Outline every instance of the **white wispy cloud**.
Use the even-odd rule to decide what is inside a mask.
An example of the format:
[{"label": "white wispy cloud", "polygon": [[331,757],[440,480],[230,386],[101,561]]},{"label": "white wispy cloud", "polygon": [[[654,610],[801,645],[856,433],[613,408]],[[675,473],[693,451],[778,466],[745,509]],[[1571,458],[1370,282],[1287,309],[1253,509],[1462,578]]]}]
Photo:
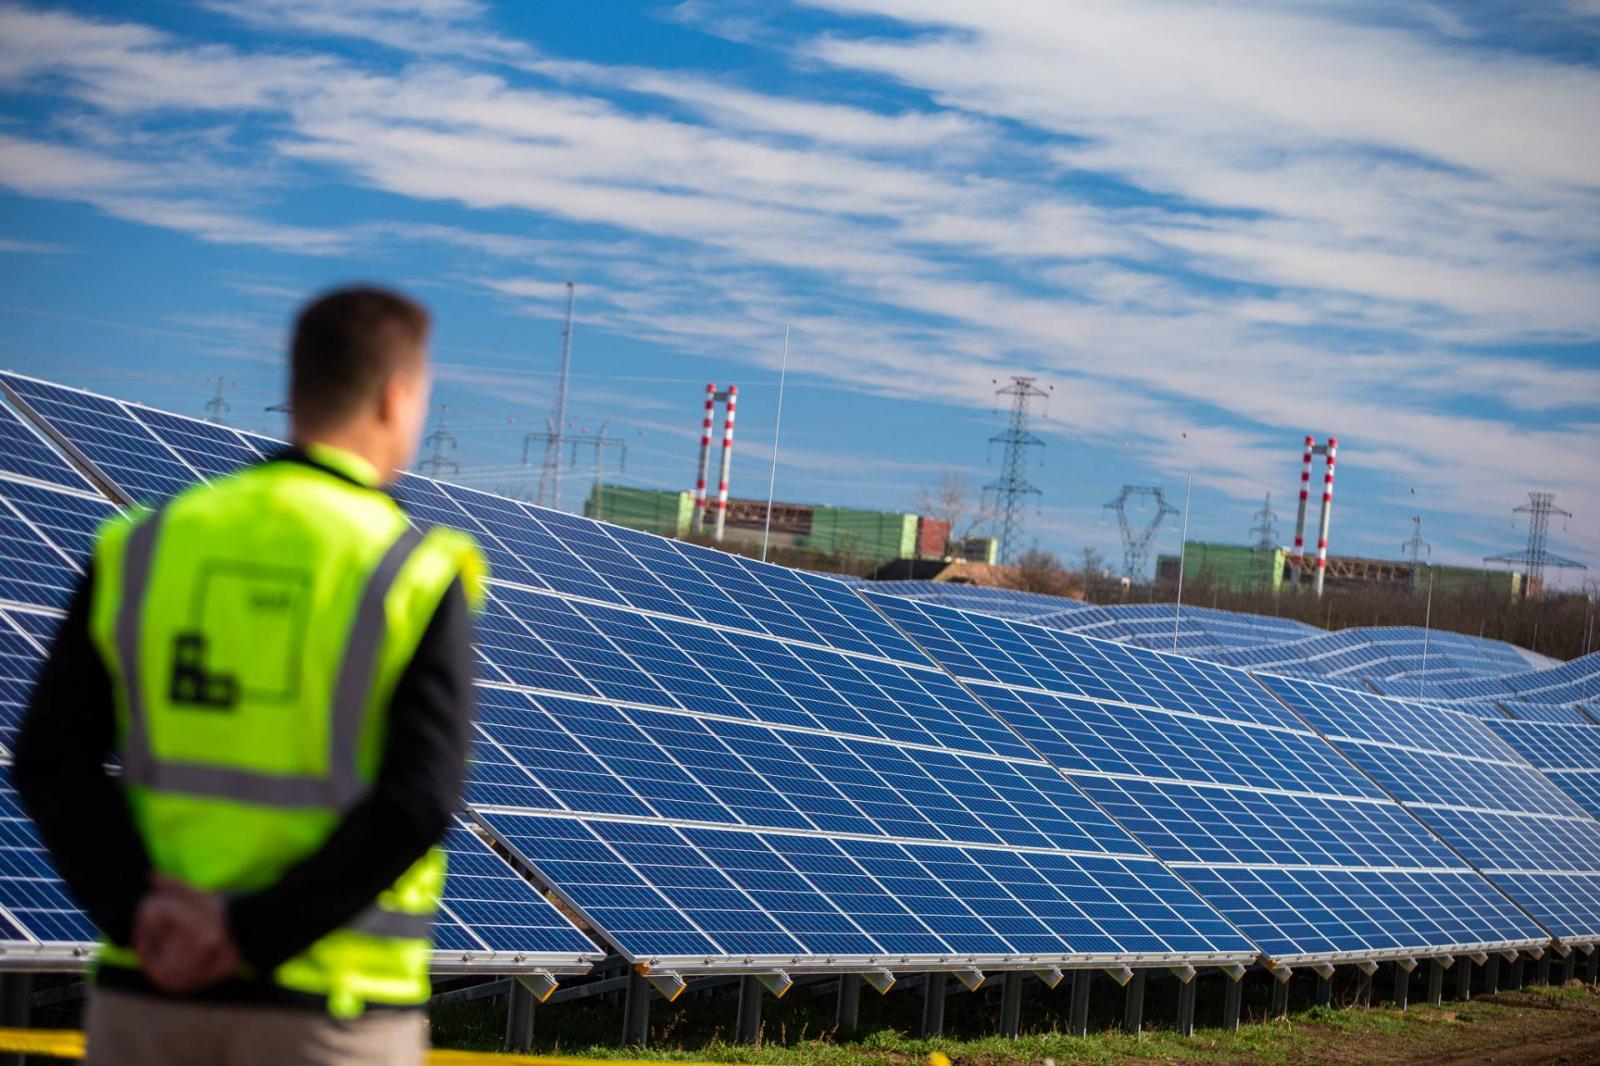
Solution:
[{"label": "white wispy cloud", "polygon": [[[792,372],[864,391],[966,406],[985,403],[992,378],[1027,369],[1061,383],[1051,430],[1167,471],[1196,467],[1198,482],[1248,500],[1281,478],[1285,449],[1307,428],[1339,431],[1365,468],[1426,489],[1434,505],[1468,514],[1537,482],[1600,512],[1593,470],[1600,377],[1590,368],[1485,347],[1600,337],[1599,73],[1549,59],[1456,44],[1473,31],[1439,10],[1396,16],[1383,4],[1187,5],[1148,0],[980,5],[948,0],[825,0],[847,18],[832,35],[792,45],[791,58],[922,93],[876,108],[829,98],[825,75],[811,97],[760,92],[726,76],[574,62],[497,32],[491,9],[468,0],[214,2],[208,5],[298,45],[222,46],[123,23],[0,7],[0,86],[75,103],[74,121],[0,141],[0,184],[27,195],[84,200],[113,215],[218,240],[310,253],[423,241],[470,258],[446,277],[530,313],[551,314],[564,278],[583,274],[586,323],[675,347],[705,349],[775,368],[782,322],[795,324]],[[253,170],[264,165],[277,183],[308,173],[485,218],[482,225],[358,218],[337,230],[279,220]],[[175,164],[141,124],[186,115],[199,132]],[[401,64],[363,61],[304,42],[363,36],[403,55]],[[700,24],[732,9],[749,41],[771,41],[754,11],[683,4],[675,17]],[[854,13],[901,19],[910,32],[882,38],[850,33]],[[262,125],[247,167],[228,125],[243,115]],[[506,212],[568,230],[505,229]]]}]

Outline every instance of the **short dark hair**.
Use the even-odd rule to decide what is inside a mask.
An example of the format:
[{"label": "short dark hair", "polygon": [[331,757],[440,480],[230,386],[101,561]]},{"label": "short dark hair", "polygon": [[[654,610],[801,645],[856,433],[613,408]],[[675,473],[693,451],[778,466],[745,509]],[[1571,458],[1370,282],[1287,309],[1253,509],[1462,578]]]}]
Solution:
[{"label": "short dark hair", "polygon": [[322,427],[338,424],[354,415],[364,403],[375,397],[392,374],[416,360],[427,338],[432,320],[421,304],[399,293],[373,286],[349,286],[323,293],[302,309],[296,319],[291,346],[290,404],[295,418],[303,424]]}]

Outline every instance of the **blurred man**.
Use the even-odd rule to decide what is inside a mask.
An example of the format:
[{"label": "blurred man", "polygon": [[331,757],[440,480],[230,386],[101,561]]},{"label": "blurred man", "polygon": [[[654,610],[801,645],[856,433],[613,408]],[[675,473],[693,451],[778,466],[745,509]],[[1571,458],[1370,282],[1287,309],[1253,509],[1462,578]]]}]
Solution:
[{"label": "blurred man", "polygon": [[[89,1062],[122,1066],[227,1066],[420,1062],[425,1045],[431,922],[446,874],[440,841],[460,800],[471,713],[470,612],[480,596],[486,564],[467,536],[444,529],[418,535],[381,487],[413,459],[429,406],[428,314],[411,300],[376,288],[332,291],[304,308],[296,322],[290,361],[291,446],[265,463],[108,522],[40,677],[16,745],[14,783],[64,879],[104,935],[87,1014]],[[120,776],[104,769],[115,754]]]}]

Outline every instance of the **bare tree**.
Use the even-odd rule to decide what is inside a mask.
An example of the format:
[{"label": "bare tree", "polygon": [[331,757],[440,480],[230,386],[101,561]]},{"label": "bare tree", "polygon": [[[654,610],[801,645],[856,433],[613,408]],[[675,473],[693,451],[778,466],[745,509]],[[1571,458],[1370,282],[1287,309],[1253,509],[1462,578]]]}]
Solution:
[{"label": "bare tree", "polygon": [[1091,547],[1084,547],[1082,551],[1082,571],[1081,576],[1084,599],[1093,601],[1093,592],[1098,586],[1098,581],[1105,569],[1105,562],[1102,552],[1098,549]]},{"label": "bare tree", "polygon": [[1010,587],[1022,591],[1062,596],[1068,596],[1072,590],[1072,582],[1061,560],[1054,554],[1038,548],[1031,548],[1019,554],[1015,562]]},{"label": "bare tree", "polygon": [[994,506],[975,491],[964,475],[956,472],[947,472],[938,475],[933,484],[919,490],[914,504],[919,514],[949,523],[951,541],[958,541],[985,533],[995,518]]}]

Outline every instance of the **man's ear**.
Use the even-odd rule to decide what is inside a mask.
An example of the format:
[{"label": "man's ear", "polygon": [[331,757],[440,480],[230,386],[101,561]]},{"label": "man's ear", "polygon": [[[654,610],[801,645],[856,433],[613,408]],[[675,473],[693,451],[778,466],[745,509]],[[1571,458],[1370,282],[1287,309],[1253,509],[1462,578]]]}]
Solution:
[{"label": "man's ear", "polygon": [[407,384],[399,371],[391,371],[378,391],[376,413],[379,424],[390,425],[396,420],[403,408],[407,392]]}]

